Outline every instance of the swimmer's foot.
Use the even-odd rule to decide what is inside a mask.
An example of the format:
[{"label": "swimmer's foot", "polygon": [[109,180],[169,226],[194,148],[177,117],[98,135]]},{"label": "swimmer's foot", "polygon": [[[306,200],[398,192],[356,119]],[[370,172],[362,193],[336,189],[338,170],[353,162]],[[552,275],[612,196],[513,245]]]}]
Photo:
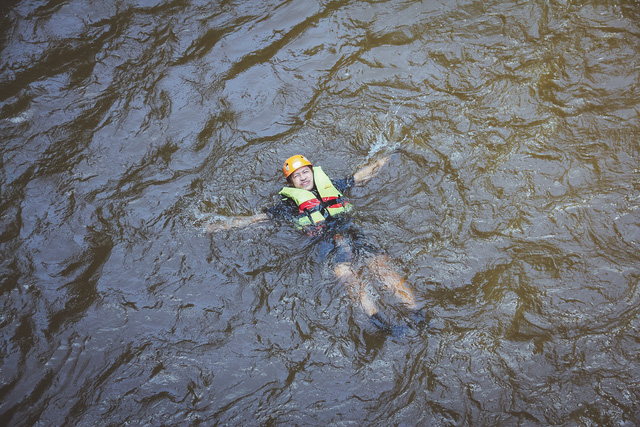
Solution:
[{"label": "swimmer's foot", "polygon": [[390,324],[387,318],[380,313],[378,312],[377,312],[370,316],[371,322],[379,329],[383,330],[387,330],[390,328]]},{"label": "swimmer's foot", "polygon": [[408,325],[402,324],[398,324],[400,325],[395,325],[391,327],[391,332],[390,330],[391,335],[395,338],[400,338],[404,336],[409,330],[410,329]]},{"label": "swimmer's foot", "polygon": [[423,309],[415,309],[411,310],[409,317],[411,324],[417,327],[422,327],[428,324],[426,309],[422,308]]},{"label": "swimmer's foot", "polygon": [[372,323],[379,329],[385,332],[390,334],[396,338],[402,337],[410,328],[406,325],[392,325],[387,318],[377,311],[376,313],[370,316]]}]

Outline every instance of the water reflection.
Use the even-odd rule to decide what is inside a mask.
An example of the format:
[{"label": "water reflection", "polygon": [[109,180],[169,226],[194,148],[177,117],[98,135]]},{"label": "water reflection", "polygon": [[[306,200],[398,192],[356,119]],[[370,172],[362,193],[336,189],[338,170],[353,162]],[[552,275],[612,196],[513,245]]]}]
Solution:
[{"label": "water reflection", "polygon": [[[111,4],[24,0],[2,6],[0,81],[0,210],[2,324],[0,418],[7,425],[123,423],[166,424],[635,424],[638,420],[638,213],[638,5],[636,1],[540,2],[284,2],[124,1]],[[351,193],[357,225],[399,265],[435,318],[434,326],[400,340],[372,334],[324,263],[315,258],[313,245],[282,223],[212,236],[202,232],[202,224],[220,216],[251,214],[276,201],[282,158],[306,151],[335,176],[345,176],[368,161],[398,147],[402,151],[375,180]]]}]

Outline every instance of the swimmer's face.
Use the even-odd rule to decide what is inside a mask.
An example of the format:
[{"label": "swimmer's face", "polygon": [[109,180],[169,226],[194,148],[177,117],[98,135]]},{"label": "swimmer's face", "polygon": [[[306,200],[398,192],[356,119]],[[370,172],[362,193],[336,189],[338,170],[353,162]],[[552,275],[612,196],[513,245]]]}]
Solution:
[{"label": "swimmer's face", "polygon": [[305,166],[296,170],[290,177],[291,183],[297,188],[306,190],[311,191],[314,187],[313,171],[310,166]]}]

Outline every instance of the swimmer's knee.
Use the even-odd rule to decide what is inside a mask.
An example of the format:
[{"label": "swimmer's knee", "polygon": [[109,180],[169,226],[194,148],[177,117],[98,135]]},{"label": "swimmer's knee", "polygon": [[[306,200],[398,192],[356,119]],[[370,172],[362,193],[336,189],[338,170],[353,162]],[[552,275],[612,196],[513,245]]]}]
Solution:
[{"label": "swimmer's knee", "polygon": [[342,277],[353,274],[353,272],[351,268],[349,263],[339,263],[334,267],[334,271],[337,276]]}]

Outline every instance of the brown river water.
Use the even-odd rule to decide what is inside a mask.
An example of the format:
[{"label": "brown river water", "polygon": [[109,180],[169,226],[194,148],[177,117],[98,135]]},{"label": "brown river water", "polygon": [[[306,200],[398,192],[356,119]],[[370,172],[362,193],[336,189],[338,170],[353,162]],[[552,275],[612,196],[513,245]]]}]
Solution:
[{"label": "brown river water", "polygon": [[[640,2],[636,0],[388,1],[14,0],[0,5],[0,326],[0,425],[23,426],[92,425],[524,425],[628,426],[640,424]],[[355,224],[407,279],[430,321],[396,337],[375,329],[335,276],[322,244],[278,220],[211,234],[204,231],[208,222],[257,213],[278,201],[284,158],[303,153],[335,178],[346,177],[374,159],[392,155],[377,177],[349,191]],[[399,312],[371,276],[368,287],[391,314]]]}]

